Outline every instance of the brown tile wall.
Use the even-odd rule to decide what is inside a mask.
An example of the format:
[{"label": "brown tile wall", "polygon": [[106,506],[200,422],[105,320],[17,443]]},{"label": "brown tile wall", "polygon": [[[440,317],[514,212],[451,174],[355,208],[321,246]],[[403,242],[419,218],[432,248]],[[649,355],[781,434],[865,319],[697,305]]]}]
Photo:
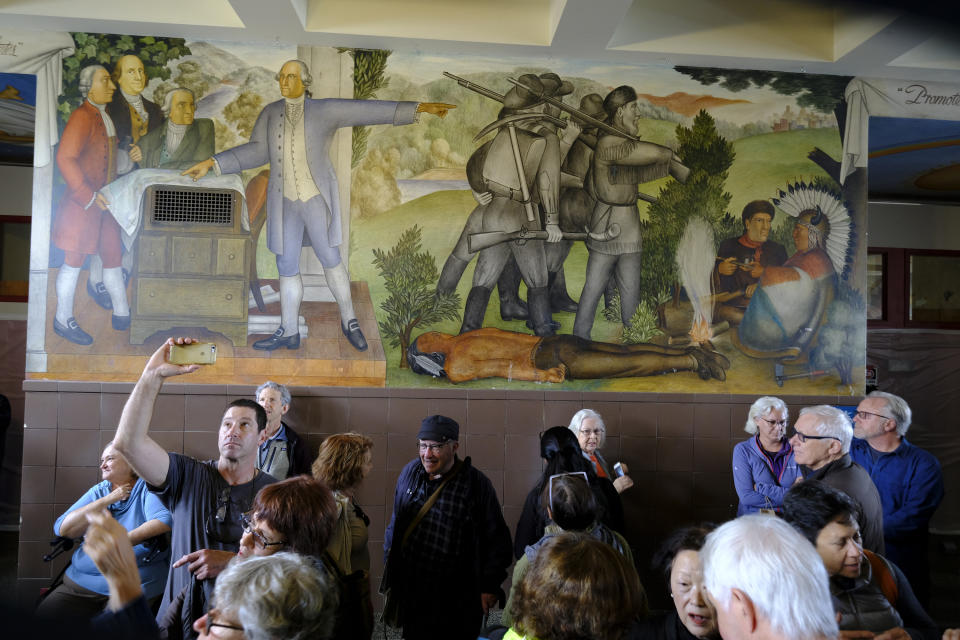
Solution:
[{"label": "brown tile wall", "polygon": [[[415,455],[414,440],[421,418],[434,412],[448,415],[461,422],[461,452],[490,477],[501,499],[507,523],[514,529],[527,493],[539,475],[538,434],[546,427],[567,423],[576,410],[588,406],[601,412],[607,424],[606,458],[627,462],[637,486],[623,494],[629,539],[636,548],[642,574],[653,596],[662,590],[645,568],[660,539],[676,526],[701,520],[724,521],[735,514],[736,500],[729,467],[733,445],[747,436],[741,431],[753,396],[467,390],[296,388],[288,421],[315,449],[327,434],[353,429],[374,438],[374,469],[358,496],[371,521],[372,580],[375,588],[382,570],[383,531],[391,513],[393,487],[401,468]],[[98,479],[96,464],[101,448],[111,438],[132,385],[123,383],[82,383],[28,381],[23,385],[26,397],[18,589],[22,601],[30,601],[64,563],[63,559],[47,565],[39,559],[48,549],[53,520]],[[216,429],[229,398],[253,395],[254,387],[218,385],[167,385],[158,399],[150,434],[167,449],[206,459],[216,456]],[[803,404],[844,402],[836,397],[803,397],[784,397],[794,412]]]}]

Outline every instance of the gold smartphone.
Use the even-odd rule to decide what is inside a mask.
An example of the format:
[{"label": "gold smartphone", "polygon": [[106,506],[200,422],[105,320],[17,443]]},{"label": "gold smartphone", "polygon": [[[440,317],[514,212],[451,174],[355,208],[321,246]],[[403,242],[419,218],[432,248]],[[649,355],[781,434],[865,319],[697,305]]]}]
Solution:
[{"label": "gold smartphone", "polygon": [[184,365],[195,364],[213,364],[216,360],[216,343],[190,343],[192,344],[179,345],[175,344],[171,346],[168,361],[172,364]]}]

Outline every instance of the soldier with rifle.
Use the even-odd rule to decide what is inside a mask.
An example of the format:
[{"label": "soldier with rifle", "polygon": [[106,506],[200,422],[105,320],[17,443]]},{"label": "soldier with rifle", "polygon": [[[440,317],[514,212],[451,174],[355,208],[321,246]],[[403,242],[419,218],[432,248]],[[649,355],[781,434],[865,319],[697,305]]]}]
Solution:
[{"label": "soldier with rifle", "polygon": [[619,226],[619,234],[609,239],[588,238],[586,242],[589,253],[585,282],[575,320],[573,334],[582,338],[590,339],[597,305],[612,274],[615,278],[621,297],[621,321],[627,327],[640,301],[641,236],[639,212],[636,204],[639,184],[670,175],[683,182],[690,172],[669,148],[637,139],[634,135],[639,115],[635,89],[625,85],[613,89],[604,100],[603,105],[610,126],[604,126],[594,154],[588,189],[596,199],[590,223],[590,231],[601,236],[615,224]]},{"label": "soldier with rifle", "polygon": [[[558,223],[557,208],[559,189],[563,181],[559,165],[580,134],[580,127],[543,113],[542,99],[562,104],[555,96],[570,93],[573,87],[553,73],[523,75],[524,87],[516,87],[504,96],[452,74],[444,73],[464,87],[505,104],[499,119],[477,134],[476,140],[493,131],[498,131],[497,137],[483,145],[471,156],[467,166],[468,179],[479,205],[470,215],[458,242],[445,264],[437,286],[439,293],[452,291],[473,255],[483,249],[465,311],[462,332],[480,327],[492,287],[491,278],[497,278],[501,316],[505,320],[526,318],[527,314],[517,293],[520,274],[525,279],[534,312],[526,324],[540,335],[550,335],[559,325],[551,320],[549,303],[540,299],[542,287],[531,286],[546,269],[546,253],[542,240],[550,247],[564,236],[556,229],[550,229]],[[582,179],[570,176],[566,183],[581,185]],[[545,285],[554,279],[556,273],[549,273]],[[484,236],[471,243],[470,238],[477,234]],[[556,262],[562,268],[563,253]],[[512,246],[496,246],[511,241]],[[559,137],[557,129],[566,129]]]}]

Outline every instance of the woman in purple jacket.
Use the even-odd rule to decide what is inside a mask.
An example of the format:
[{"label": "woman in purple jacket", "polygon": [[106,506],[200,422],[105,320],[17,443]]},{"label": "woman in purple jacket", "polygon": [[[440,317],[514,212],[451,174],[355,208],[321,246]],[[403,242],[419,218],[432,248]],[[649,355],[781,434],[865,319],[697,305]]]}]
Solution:
[{"label": "woman in purple jacket", "polygon": [[751,406],[744,430],[753,436],[735,446],[733,454],[733,479],[739,499],[738,516],[763,510],[780,511],[785,493],[802,477],[794,458],[792,448],[786,436],[786,429],[788,421],[788,408],[780,398],[766,396],[760,398]]}]

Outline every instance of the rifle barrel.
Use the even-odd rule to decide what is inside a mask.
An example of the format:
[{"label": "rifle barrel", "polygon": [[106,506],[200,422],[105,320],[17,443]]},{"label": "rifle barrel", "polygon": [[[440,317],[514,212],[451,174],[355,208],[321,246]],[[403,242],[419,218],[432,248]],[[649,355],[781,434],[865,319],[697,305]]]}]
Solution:
[{"label": "rifle barrel", "polygon": [[460,86],[473,91],[488,98],[495,100],[501,103],[504,101],[504,96],[491,90],[449,72],[443,71],[443,75],[457,82]]},{"label": "rifle barrel", "polygon": [[508,78],[509,82],[530,92],[550,104],[590,124],[603,130],[608,133],[622,137],[635,142],[639,142],[641,138],[618,129],[579,110],[553,97],[544,95],[514,78]]}]

